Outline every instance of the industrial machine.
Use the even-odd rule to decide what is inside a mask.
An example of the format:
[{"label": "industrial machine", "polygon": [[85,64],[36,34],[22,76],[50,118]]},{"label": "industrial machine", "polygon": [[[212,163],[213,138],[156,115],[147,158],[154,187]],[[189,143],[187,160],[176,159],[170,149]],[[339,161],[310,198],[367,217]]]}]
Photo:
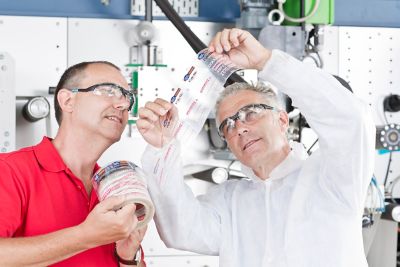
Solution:
[{"label": "industrial machine", "polygon": [[[186,71],[193,55],[205,47],[215,33],[223,29],[236,26],[248,30],[266,46],[283,50],[299,59],[329,71],[345,84],[350,85],[355,95],[369,103],[374,112],[374,119],[377,126],[375,177],[371,177],[371,182],[365,205],[365,213],[360,225],[364,226],[365,249],[370,266],[394,266],[396,261],[397,233],[400,170],[399,158],[400,132],[400,104],[399,90],[400,78],[397,71],[400,67],[399,28],[382,28],[396,24],[386,24],[368,25],[350,21],[351,1],[339,0],[222,0],[218,1],[196,0],[167,1],[157,0],[61,1],[56,7],[46,0],[37,0],[34,6],[25,5],[21,7],[11,1],[0,3],[0,37],[0,105],[2,109],[0,151],[6,152],[39,142],[43,135],[54,136],[57,128],[53,112],[53,98],[48,89],[55,86],[61,74],[66,67],[85,60],[108,60],[117,64],[136,91],[138,102],[130,117],[129,124],[120,142],[112,146],[99,162],[103,164],[119,159],[129,159],[139,164],[145,145],[135,127],[137,108],[156,97],[170,98],[177,91],[173,77]],[[203,193],[209,188],[228,179],[239,179],[243,178],[238,163],[217,134],[214,117],[211,113],[195,143],[184,151],[186,179],[197,195]],[[218,266],[218,259],[180,251],[168,250],[160,241],[155,229],[151,226],[145,241],[149,266]],[[318,146],[317,137],[308,126],[307,121],[286,96],[282,96],[290,113],[289,137],[304,143],[311,154]],[[255,71],[246,70],[236,73],[230,82],[242,80],[253,81],[257,80]],[[389,4],[381,1],[378,6],[385,8],[389,17]],[[47,6],[49,11],[37,12],[39,5]],[[340,15],[338,9],[349,17],[347,21]],[[340,23],[334,24],[339,17]]]}]

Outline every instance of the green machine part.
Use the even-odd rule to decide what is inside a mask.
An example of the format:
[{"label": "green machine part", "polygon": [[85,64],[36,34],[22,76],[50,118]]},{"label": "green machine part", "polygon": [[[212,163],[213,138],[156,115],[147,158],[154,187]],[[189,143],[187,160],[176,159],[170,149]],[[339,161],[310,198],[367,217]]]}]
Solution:
[{"label": "green machine part", "polygon": [[[131,81],[131,86],[134,91],[135,96],[136,100],[134,105],[131,111],[131,115],[135,117],[138,113],[138,99],[139,95],[137,89],[138,91],[138,72],[139,71],[135,70],[132,72]],[[132,119],[128,120],[128,124],[135,124],[136,122],[136,120],[130,120]]]},{"label": "green machine part", "polygon": [[136,101],[133,109],[132,110],[132,114],[135,115],[138,113],[138,99],[139,95],[137,91],[138,89],[138,71],[133,71],[132,74],[132,88],[135,92]]},{"label": "green machine part", "polygon": [[[333,24],[334,20],[334,0],[320,0],[319,6],[315,14],[310,18],[306,20],[306,23],[311,24],[317,24],[328,25]],[[301,0],[286,0],[283,6],[285,13],[289,16],[294,18],[298,18],[301,16],[300,11],[301,4]],[[305,10],[305,16],[307,16],[312,10],[317,0],[304,0]],[[283,25],[299,25],[299,23],[295,23],[285,20]]]}]

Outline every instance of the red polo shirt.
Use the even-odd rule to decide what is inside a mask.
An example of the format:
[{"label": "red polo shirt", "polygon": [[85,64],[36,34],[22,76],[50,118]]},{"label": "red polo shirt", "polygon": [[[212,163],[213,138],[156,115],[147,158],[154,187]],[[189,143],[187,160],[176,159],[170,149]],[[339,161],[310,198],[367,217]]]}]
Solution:
[{"label": "red polo shirt", "polygon": [[[94,189],[89,197],[82,182],[82,181],[73,174],[63,161],[49,138],[44,137],[40,144],[9,153],[0,154],[0,237],[22,237],[39,235],[48,233],[65,228],[77,225],[84,221],[88,214],[98,202]],[[113,254],[115,244],[113,243],[85,251],[51,266],[119,266]],[[94,171],[99,168],[96,166]]]}]

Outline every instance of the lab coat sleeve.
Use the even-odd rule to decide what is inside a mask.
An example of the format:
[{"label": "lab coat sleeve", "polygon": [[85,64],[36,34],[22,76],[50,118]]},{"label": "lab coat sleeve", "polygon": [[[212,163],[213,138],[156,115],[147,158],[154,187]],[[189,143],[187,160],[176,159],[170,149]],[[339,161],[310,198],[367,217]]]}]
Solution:
[{"label": "lab coat sleeve", "polygon": [[158,180],[153,173],[154,162],[157,162],[162,151],[158,149],[148,146],[142,157],[142,166],[148,180],[148,188],[156,210],[155,215],[155,220],[156,226],[161,238],[167,246],[172,248],[186,250],[203,254],[214,255],[218,255],[220,246],[221,234],[221,222],[223,215],[220,211],[224,209],[220,206],[224,204],[224,194],[223,189],[213,190],[206,195],[196,198],[190,189],[184,182],[183,171],[180,154],[180,148],[178,142],[174,141],[172,144],[177,147],[174,151],[175,155],[170,155],[169,159],[166,163],[166,169],[165,176],[162,181]]},{"label": "lab coat sleeve", "polygon": [[344,87],[330,74],[313,66],[301,62],[280,50],[273,50],[271,57],[259,74],[260,78],[270,82],[283,92],[291,97],[293,105],[299,108],[306,118],[310,126],[318,134],[321,160],[319,185],[329,194],[349,207],[359,209],[363,207],[366,192],[373,173],[374,166],[375,128],[369,106]]}]

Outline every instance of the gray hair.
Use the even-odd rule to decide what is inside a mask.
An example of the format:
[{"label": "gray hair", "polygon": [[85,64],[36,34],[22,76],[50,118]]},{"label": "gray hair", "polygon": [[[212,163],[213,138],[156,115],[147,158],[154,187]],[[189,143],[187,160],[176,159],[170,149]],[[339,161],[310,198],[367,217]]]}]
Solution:
[{"label": "gray hair", "polygon": [[265,103],[280,110],[283,110],[282,100],[280,99],[273,88],[270,84],[267,85],[259,81],[256,85],[243,82],[238,82],[230,85],[225,88],[218,98],[215,106],[216,114],[217,116],[220,106],[221,102],[228,96],[232,95],[244,90],[253,91],[258,93],[262,95],[265,99]]}]

